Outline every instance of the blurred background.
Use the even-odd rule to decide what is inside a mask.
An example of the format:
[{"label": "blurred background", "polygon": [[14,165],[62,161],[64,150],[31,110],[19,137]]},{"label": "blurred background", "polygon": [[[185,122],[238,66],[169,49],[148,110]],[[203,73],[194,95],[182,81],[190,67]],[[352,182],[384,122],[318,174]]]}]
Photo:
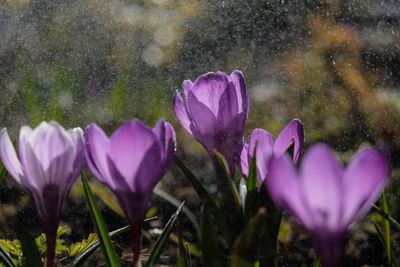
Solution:
[{"label": "blurred background", "polygon": [[[215,190],[210,164],[203,148],[192,140],[179,125],[173,115],[171,104],[173,91],[180,89],[183,79],[194,79],[203,73],[221,70],[228,73],[236,69],[243,70],[251,96],[251,105],[246,137],[255,127],[267,129],[276,136],[291,119],[297,117],[304,121],[306,146],[316,142],[327,142],[337,149],[345,162],[361,146],[367,144],[377,146],[386,151],[393,167],[391,185],[388,189],[393,215],[397,219],[400,214],[397,195],[400,152],[400,3],[396,0],[259,0],[245,1],[223,0],[1,0],[0,8],[0,127],[8,127],[12,139],[17,140],[19,128],[25,124],[36,125],[42,120],[57,120],[67,127],[83,127],[92,121],[100,125],[110,133],[126,120],[136,117],[152,125],[162,116],[171,121],[177,130],[178,152],[211,190]],[[383,265],[383,249],[369,224],[350,235],[346,250],[348,266]],[[1,212],[5,216],[20,216],[36,229],[38,223],[33,205],[23,199],[30,196],[7,178],[0,185]],[[309,241],[307,235],[289,220],[281,239],[283,265],[296,266],[295,262],[309,262],[313,255],[313,251],[302,248]],[[64,220],[71,227],[70,240],[78,240],[92,231],[84,203],[79,202],[79,188],[73,191]],[[162,188],[180,200],[186,200],[195,211],[201,204],[178,170],[173,168],[163,181]],[[111,227],[124,224],[123,220],[111,210],[106,211]],[[7,219],[2,219],[0,238],[13,238],[5,223]],[[156,204],[160,214],[171,214],[175,208]],[[195,241],[195,236],[186,233],[187,239]],[[173,257],[166,255],[165,262],[173,262]]]}]

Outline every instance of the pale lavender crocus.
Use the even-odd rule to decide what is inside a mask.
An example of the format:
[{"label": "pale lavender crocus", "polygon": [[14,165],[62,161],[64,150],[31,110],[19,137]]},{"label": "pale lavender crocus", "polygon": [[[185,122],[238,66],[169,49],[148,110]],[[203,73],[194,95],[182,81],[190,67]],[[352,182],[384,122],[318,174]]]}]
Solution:
[{"label": "pale lavender crocus", "polygon": [[79,175],[84,161],[84,144],[83,133],[80,128],[71,129],[67,131],[61,126],[55,122],[42,122],[37,128],[32,129],[28,126],[23,126],[20,131],[19,144],[19,155],[17,155],[5,127],[0,133],[0,157],[5,167],[17,182],[29,190],[32,194],[35,201],[38,212],[43,222],[46,235],[47,245],[46,267],[54,266],[55,254],[56,235],[63,204],[70,189]]},{"label": "pale lavender crocus", "polygon": [[249,106],[249,98],[246,86],[245,78],[241,72],[236,70],[229,75],[222,72],[210,72],[199,77],[193,82],[190,80],[185,80],[182,85],[183,96],[178,90],[175,94],[173,100],[173,107],[177,118],[180,123],[185,129],[191,135],[206,148],[211,158],[214,158],[214,149],[222,154],[226,160],[232,175],[234,174],[235,164],[239,159],[241,150],[243,146],[243,139],[245,124],[248,116]]},{"label": "pale lavender crocus", "polygon": [[372,203],[376,201],[387,182],[388,172],[388,164],[383,154],[376,150],[368,148],[363,149],[354,156],[346,169],[338,162],[332,150],[327,145],[319,144],[313,146],[305,155],[299,175],[296,171],[292,162],[287,155],[280,158],[272,158],[270,162],[270,173],[267,182],[271,196],[275,203],[286,210],[292,215],[310,232],[317,251],[324,267],[335,267],[339,266],[343,248],[343,240],[349,226],[368,211]]},{"label": "pale lavender crocus", "polygon": [[281,157],[292,144],[294,146],[293,153],[293,161],[295,164],[298,160],[304,143],[304,131],[302,122],[298,119],[294,119],[289,122],[287,126],[281,131],[276,140],[273,137],[267,130],[256,128],[251,134],[249,138],[249,142],[244,145],[240,157],[239,167],[243,175],[247,178],[249,170],[249,166],[254,156],[254,152],[256,155],[256,163],[258,178],[258,183],[260,187],[266,180],[268,175],[268,169],[269,161],[272,156]]},{"label": "pale lavender crocus", "polygon": [[151,202],[153,189],[166,172],[171,163],[175,147],[175,133],[173,127],[168,123],[161,119],[153,129],[148,127],[137,120],[132,120],[123,124],[109,139],[100,127],[94,124],[89,125],[85,131],[86,147],[86,160],[89,167],[92,172],[102,183],[106,185],[112,190],[125,214],[131,229],[132,245],[134,257],[134,266],[138,260],[140,253],[140,246],[141,230],[145,216]]}]

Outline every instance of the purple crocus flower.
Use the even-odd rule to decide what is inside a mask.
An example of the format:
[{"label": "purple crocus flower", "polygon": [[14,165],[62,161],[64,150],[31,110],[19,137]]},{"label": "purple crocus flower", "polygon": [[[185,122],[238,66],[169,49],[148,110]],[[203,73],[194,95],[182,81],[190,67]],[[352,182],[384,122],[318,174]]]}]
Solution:
[{"label": "purple crocus flower", "polygon": [[166,172],[171,162],[175,147],[175,133],[173,127],[168,123],[161,119],[152,130],[139,121],[135,119],[125,123],[109,138],[106,135],[101,128],[94,124],[89,125],[85,131],[86,147],[86,157],[87,163],[91,171],[101,182],[109,187],[114,193],[121,207],[124,211],[127,219],[131,228],[132,243],[134,256],[134,266],[140,256],[140,244],[141,230],[146,213],[150,205],[153,189]]},{"label": "purple crocus flower", "polygon": [[30,190],[35,201],[38,212],[43,222],[47,241],[47,253],[46,266],[54,266],[56,235],[63,203],[71,187],[74,183],[79,175],[84,161],[84,144],[83,133],[80,128],[75,128],[67,131],[61,126],[55,122],[42,122],[38,127],[33,130],[28,126],[23,126],[20,131],[19,144],[19,157],[17,155],[5,127],[0,133],[0,156],[5,167],[18,183]]},{"label": "purple crocus flower", "polygon": [[296,171],[293,164],[287,155],[280,158],[273,157],[270,162],[270,173],[267,182],[271,197],[277,205],[285,209],[299,221],[310,232],[324,267],[337,267],[340,261],[344,236],[349,226],[368,211],[372,202],[376,201],[387,181],[388,171],[387,161],[381,152],[368,148],[363,149],[354,156],[345,170],[336,159],[333,152],[327,145],[319,144],[314,146],[306,153],[299,175]]},{"label": "purple crocus flower", "polygon": [[294,164],[298,161],[302,148],[303,148],[304,138],[303,123],[298,119],[293,119],[281,132],[275,141],[273,137],[268,131],[257,128],[251,134],[249,138],[249,143],[244,144],[241,154],[239,167],[243,175],[247,178],[249,170],[249,166],[254,156],[254,152],[256,149],[256,162],[259,184],[260,185],[265,181],[268,175],[268,169],[269,161],[272,156],[281,157],[293,143],[294,146],[293,159]]},{"label": "purple crocus flower", "polygon": [[243,146],[243,139],[245,124],[248,116],[249,106],[249,98],[244,77],[242,73],[236,70],[229,75],[222,72],[210,72],[199,77],[193,82],[187,79],[183,83],[183,97],[179,91],[174,94],[173,106],[176,116],[180,123],[186,130],[190,134],[205,147],[212,158],[215,150],[222,154],[226,160],[233,176],[236,163],[240,156],[240,152]]}]

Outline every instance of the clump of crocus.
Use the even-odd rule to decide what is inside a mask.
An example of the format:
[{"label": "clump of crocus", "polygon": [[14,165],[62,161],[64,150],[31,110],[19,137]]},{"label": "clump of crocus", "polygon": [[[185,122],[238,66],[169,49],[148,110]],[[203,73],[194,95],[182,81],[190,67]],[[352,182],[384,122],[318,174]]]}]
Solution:
[{"label": "clump of crocus", "polygon": [[329,146],[319,144],[312,147],[306,154],[302,163],[300,174],[297,173],[292,162],[287,155],[280,158],[272,158],[270,162],[269,177],[267,181],[271,196],[277,205],[285,209],[292,215],[311,233],[316,249],[320,256],[323,267],[335,267],[339,265],[343,247],[343,240],[349,226],[368,211],[372,202],[376,201],[387,181],[388,171],[387,161],[381,152],[368,148],[363,149],[354,156],[345,170],[337,160]]},{"label": "clump of crocus", "polygon": [[93,124],[89,125],[85,131],[86,147],[86,159],[89,167],[93,174],[104,184],[108,186],[112,190],[125,214],[130,226],[132,239],[132,245],[134,257],[134,266],[138,260],[140,253],[140,244],[141,230],[145,216],[151,202],[153,189],[166,172],[171,162],[175,147],[175,133],[173,127],[168,123],[161,119],[153,129],[146,126],[136,119],[125,123],[109,138],[105,134],[97,125]]},{"label": "clump of crocus", "polygon": [[69,190],[76,180],[80,173],[84,159],[84,146],[83,133],[80,128],[75,128],[67,131],[61,126],[55,122],[42,122],[38,127],[33,130],[28,126],[23,126],[20,131],[19,144],[19,158],[17,155],[5,127],[0,134],[0,155],[5,167],[18,183],[30,190],[35,201],[38,212],[43,222],[46,235],[47,245],[47,251],[46,266],[50,267],[54,266],[55,254],[56,235],[61,213],[62,207]]},{"label": "clump of crocus", "polygon": [[182,126],[199,142],[205,147],[212,158],[214,158],[214,149],[222,154],[227,162],[232,175],[234,174],[235,164],[239,159],[241,150],[243,146],[243,139],[245,124],[248,116],[249,106],[249,99],[244,76],[240,71],[234,71],[229,75],[219,71],[215,73],[211,72],[198,77],[194,82],[186,79],[183,83],[183,97],[179,91],[174,94],[173,106],[176,116]]},{"label": "clump of crocus", "polygon": [[294,145],[293,156],[293,161],[295,164],[298,160],[304,143],[304,134],[302,122],[298,119],[293,119],[281,132],[275,141],[273,137],[268,131],[257,128],[251,134],[249,138],[249,142],[244,145],[241,154],[239,167],[243,175],[247,178],[249,170],[249,166],[254,156],[254,152],[256,155],[256,162],[259,185],[261,185],[267,179],[269,161],[272,156],[281,157],[291,145]]}]

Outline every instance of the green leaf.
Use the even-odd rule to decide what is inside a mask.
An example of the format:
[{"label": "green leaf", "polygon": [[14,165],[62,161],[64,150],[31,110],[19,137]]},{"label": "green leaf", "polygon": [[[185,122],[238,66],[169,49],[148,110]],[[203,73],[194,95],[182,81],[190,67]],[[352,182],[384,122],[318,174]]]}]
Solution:
[{"label": "green leaf", "polygon": [[[82,241],[71,244],[68,249],[68,255],[71,257],[73,257],[83,252],[84,251],[95,242],[98,241],[97,235],[94,233],[90,233],[87,239],[82,240]],[[111,234],[110,232],[109,236]]]},{"label": "green leaf", "polygon": [[[97,238],[97,234],[90,234],[87,240],[88,244],[90,242],[90,244],[86,247],[76,256],[72,262],[71,261],[70,267],[75,267],[79,266],[93,254],[100,245],[100,243]],[[130,227],[129,226],[125,226],[125,227],[120,228],[109,233],[109,237],[112,238],[128,232]],[[148,218],[144,220],[146,221],[150,221],[157,217],[151,217],[153,218]],[[90,241],[90,239],[95,239],[95,241],[91,242]],[[70,246],[70,251],[72,251],[72,249]]]},{"label": "green leaf", "polygon": [[22,249],[24,258],[23,263],[24,261],[24,266],[37,267],[42,267],[43,265],[41,258],[40,253],[36,244],[35,239],[32,234],[30,234],[23,224],[20,221],[16,220],[13,223],[13,228],[15,232],[17,237],[20,241],[20,242]]},{"label": "green leaf", "polygon": [[0,181],[2,181],[6,175],[6,170],[3,164],[1,162],[0,165]]},{"label": "green leaf", "polygon": [[161,254],[161,251],[165,244],[168,240],[179,214],[184,204],[184,201],[178,208],[175,212],[170,218],[165,227],[163,231],[159,237],[156,241],[152,249],[151,253],[145,266],[147,267],[151,267],[155,265]]},{"label": "green leaf", "polygon": [[222,254],[219,247],[218,242],[217,232],[215,228],[215,224],[214,219],[209,208],[208,203],[205,203],[202,210],[201,231],[201,241],[203,260],[203,266],[212,267],[218,267],[223,266],[221,256],[222,258]]},{"label": "green leaf", "polygon": [[182,171],[191,184],[193,188],[202,201],[207,205],[215,220],[219,230],[223,234],[225,238],[228,238],[228,233],[225,225],[225,221],[224,221],[216,203],[209,193],[204,187],[198,179],[194,175],[176,155],[174,155],[173,160],[174,164]]},{"label": "green leaf", "polygon": [[227,195],[223,196],[230,200],[229,201],[229,202],[234,204],[237,208],[237,209],[241,210],[241,202],[239,193],[230,175],[228,165],[222,154],[215,150],[213,151],[214,155],[216,164],[215,165],[217,176],[217,182],[221,183],[220,190],[226,194]]},{"label": "green leaf", "polygon": [[400,231],[400,223],[395,220],[395,219],[385,212],[380,208],[374,204],[372,204],[372,207],[381,217],[389,222],[392,228],[397,229],[395,230]]},{"label": "green leaf", "polygon": [[[260,234],[263,223],[265,219],[266,213],[266,209],[261,209],[258,213],[250,219],[246,226],[244,230],[236,240],[233,247],[230,267],[254,267],[257,260],[257,248],[260,244]],[[271,257],[274,255],[264,255]]]},{"label": "green leaf", "polygon": [[[386,246],[384,234],[376,221],[372,220],[372,222],[373,224],[379,239],[381,242],[383,247],[386,248],[385,246]],[[391,253],[393,255],[392,260],[393,260],[391,265],[388,266],[400,266],[400,263],[396,257],[394,255],[392,250]]]},{"label": "green leaf", "polygon": [[[153,191],[154,195],[168,202],[177,208],[178,207],[181,205],[181,202],[177,199],[171,195],[166,192],[161,190],[157,188],[156,187]],[[198,222],[196,218],[192,212],[185,206],[183,206],[182,209],[182,211],[191,222],[199,236],[200,234],[200,227]]]},{"label": "green leaf", "polygon": [[185,246],[183,240],[182,235],[182,231],[180,221],[178,221],[177,223],[177,227],[178,247],[178,256],[177,261],[175,267],[192,267],[190,253],[188,250],[189,250],[188,246]]},{"label": "green leaf", "polygon": [[258,185],[258,179],[256,163],[256,155],[254,152],[254,155],[250,164],[249,169],[249,173],[248,175],[246,189],[247,187],[247,193],[244,205],[245,205],[245,216],[247,221],[254,216],[257,212],[260,206],[259,198]]},{"label": "green leaf", "polygon": [[173,160],[173,161],[185,175],[185,176],[189,181],[193,187],[197,194],[203,201],[204,203],[208,203],[213,212],[218,213],[218,208],[215,202],[209,193],[195,176],[176,155],[174,155]]},{"label": "green leaf", "polygon": [[[247,181],[247,189],[248,191],[252,191],[257,190],[258,186],[258,178],[256,162],[256,153],[254,153],[254,155],[251,162],[250,163],[248,176]],[[254,151],[256,150],[257,144],[254,149]]]},{"label": "green leaf", "polygon": [[103,251],[105,261],[107,267],[113,267],[120,266],[119,260],[113,247],[103,218],[98,208],[94,197],[86,177],[83,174],[81,177],[83,184],[85,193],[89,207],[90,211],[91,218],[94,225]]},{"label": "green leaf", "polygon": [[[386,254],[389,266],[390,265],[392,264],[391,242],[390,229],[390,223],[386,220],[384,220],[383,223],[384,237]],[[384,212],[387,214],[389,214],[389,208],[388,204],[387,197],[384,191],[381,194],[380,201],[381,207],[383,212]]]},{"label": "green leaf", "polygon": [[231,176],[230,177],[228,166],[225,159],[219,152],[214,150],[215,169],[217,178],[217,184],[219,191],[219,196],[221,203],[221,214],[225,221],[230,222],[224,225],[228,232],[228,242],[231,246],[239,234],[242,230],[245,224],[243,211],[240,196],[235,184]]},{"label": "green leaf", "polygon": [[[95,250],[100,246],[100,242],[98,240],[96,241],[95,241],[87,247],[77,256],[73,260],[70,265],[71,267],[75,267],[79,266],[92,255]],[[129,232],[129,226],[125,226],[109,233],[110,238]]]},{"label": "green leaf", "polygon": [[15,267],[15,266],[13,262],[11,257],[3,247],[4,246],[0,246],[0,262],[4,264],[7,267]]}]

